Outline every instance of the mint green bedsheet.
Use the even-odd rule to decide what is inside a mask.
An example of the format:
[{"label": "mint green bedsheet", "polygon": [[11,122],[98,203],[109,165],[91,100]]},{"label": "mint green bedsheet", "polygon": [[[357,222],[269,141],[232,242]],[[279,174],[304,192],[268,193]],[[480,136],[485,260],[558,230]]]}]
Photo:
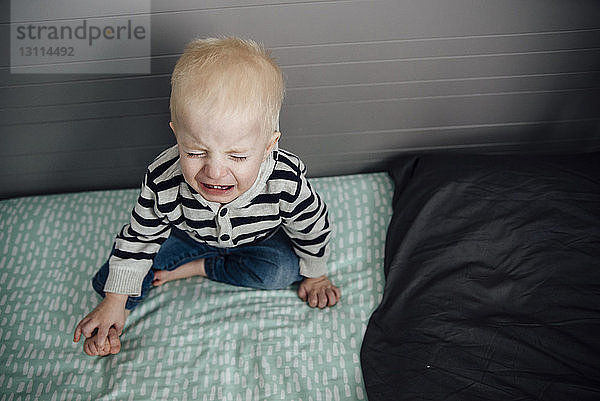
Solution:
[{"label": "mint green bedsheet", "polygon": [[20,198],[0,201],[0,401],[17,400],[285,400],[366,400],[359,358],[360,347],[368,318],[381,299],[384,283],[382,264],[386,231],[391,215],[392,182],[385,173],[358,175],[312,179],[312,183],[328,204],[334,230],[329,268],[331,280],[343,290],[340,305],[325,310],[311,309],[298,298],[294,288],[272,291],[244,289],[213,282],[197,277],[168,283],[153,290],[145,302],[130,315],[122,337],[122,349],[119,354],[105,357],[89,357],[82,352],[83,340],[77,345],[72,342],[74,326],[99,302],[99,296],[91,289],[90,278],[108,256],[115,234],[126,221],[138,190],[118,190]]}]

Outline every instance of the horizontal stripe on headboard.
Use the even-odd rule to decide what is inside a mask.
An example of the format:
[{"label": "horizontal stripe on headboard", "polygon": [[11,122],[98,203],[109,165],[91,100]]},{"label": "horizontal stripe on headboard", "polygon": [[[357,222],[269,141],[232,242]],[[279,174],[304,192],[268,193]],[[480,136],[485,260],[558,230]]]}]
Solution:
[{"label": "horizontal stripe on headboard", "polygon": [[139,186],[145,168],[157,153],[175,142],[169,129],[169,75],[186,42],[193,38],[220,35],[239,35],[263,42],[279,60],[286,77],[287,91],[281,115],[282,146],[304,158],[312,177],[382,170],[390,159],[404,152],[456,151],[498,152],[515,151],[580,151],[600,149],[600,2],[593,0],[515,0],[493,1],[451,0],[343,0],[331,1],[267,0],[151,1],[151,75],[10,74],[10,13],[5,3],[0,18],[0,49],[4,55],[0,67],[0,197],[30,194]]}]

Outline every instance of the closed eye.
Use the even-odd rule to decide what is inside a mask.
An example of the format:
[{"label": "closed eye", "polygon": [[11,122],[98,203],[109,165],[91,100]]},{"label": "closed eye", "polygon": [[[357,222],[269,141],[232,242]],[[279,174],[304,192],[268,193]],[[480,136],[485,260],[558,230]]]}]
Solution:
[{"label": "closed eye", "polygon": [[236,161],[245,161],[247,158],[247,156],[231,155],[230,156],[231,158]]},{"label": "closed eye", "polygon": [[204,157],[205,155],[205,153],[195,153],[187,152],[186,155],[189,158],[195,158]]}]

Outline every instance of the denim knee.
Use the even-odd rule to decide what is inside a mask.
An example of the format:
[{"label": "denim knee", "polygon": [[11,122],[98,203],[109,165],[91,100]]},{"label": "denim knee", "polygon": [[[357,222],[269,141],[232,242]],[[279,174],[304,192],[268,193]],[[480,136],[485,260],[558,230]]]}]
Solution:
[{"label": "denim knee", "polygon": [[280,230],[270,237],[254,245],[243,246],[221,250],[219,257],[205,259],[205,270],[208,277],[213,280],[239,286],[262,289],[280,289],[285,288],[302,279],[299,273],[299,260],[293,249],[287,236]]},{"label": "denim knee", "polygon": [[261,243],[255,251],[258,255],[263,255],[262,261],[265,265],[261,267],[265,273],[264,289],[280,289],[285,288],[303,279],[299,272],[299,258],[294,251],[291,242],[282,229],[279,229],[273,236]]},{"label": "denim knee", "polygon": [[205,260],[205,271],[208,278],[212,280],[237,286],[260,289],[271,290],[285,288],[302,279],[299,273],[299,266],[297,261],[290,263],[280,263],[280,261],[253,257],[249,255],[239,254],[209,258]]},{"label": "denim knee", "polygon": [[292,251],[291,254],[279,255],[278,262],[267,262],[263,269],[266,273],[267,269],[270,274],[265,274],[265,279],[263,282],[263,289],[272,290],[285,288],[302,279],[299,273],[299,259]]}]

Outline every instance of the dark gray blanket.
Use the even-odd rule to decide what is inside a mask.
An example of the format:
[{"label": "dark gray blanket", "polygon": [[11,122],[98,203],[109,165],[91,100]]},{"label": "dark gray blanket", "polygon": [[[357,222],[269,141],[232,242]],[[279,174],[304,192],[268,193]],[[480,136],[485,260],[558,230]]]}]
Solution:
[{"label": "dark gray blanket", "polygon": [[395,181],[394,213],[388,232],[385,263],[386,285],[382,302],[370,319],[361,351],[362,368],[369,400],[600,400],[600,153],[579,155],[545,156],[495,156],[437,155],[407,157],[396,162],[390,172]]}]

